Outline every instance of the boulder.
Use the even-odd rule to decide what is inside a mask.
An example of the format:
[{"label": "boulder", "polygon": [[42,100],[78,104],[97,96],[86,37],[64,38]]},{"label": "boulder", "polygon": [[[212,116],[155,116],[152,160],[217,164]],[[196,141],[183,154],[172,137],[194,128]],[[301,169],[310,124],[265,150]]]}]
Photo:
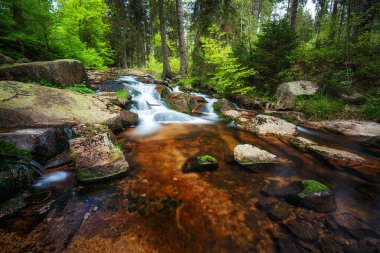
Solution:
[{"label": "boulder", "polygon": [[301,186],[302,184],[302,191],[296,195],[297,200],[297,204],[299,205],[318,212],[329,212],[335,210],[336,206],[334,198],[329,188],[323,184],[317,181],[313,180],[303,180]]},{"label": "boulder", "polygon": [[310,146],[313,146],[318,144],[306,138],[302,137],[295,137],[290,139],[290,143],[297,147],[302,149],[306,149]]},{"label": "boulder", "polygon": [[277,93],[279,97],[276,104],[277,109],[285,110],[286,109],[292,109],[293,107],[294,101],[297,96],[304,95],[311,95],[315,94],[319,87],[318,86],[315,82],[307,81],[293,81],[295,82],[291,82],[280,84],[278,88],[277,89]]},{"label": "boulder", "polygon": [[236,109],[236,106],[230,102],[230,101],[225,98],[221,98],[223,99],[220,99],[216,102],[213,105],[214,108],[216,112],[222,113],[229,110],[233,110]]},{"label": "boulder", "polygon": [[100,85],[108,79],[107,73],[96,69],[86,69],[87,79],[87,86],[94,90],[98,89]]},{"label": "boulder", "polygon": [[58,85],[67,86],[80,83],[84,81],[86,77],[85,69],[83,65],[80,61],[64,59],[65,60],[60,60],[41,62],[34,62],[30,63],[18,64],[10,66],[0,67],[0,80],[28,81],[33,81],[37,82],[44,81]]},{"label": "boulder", "polygon": [[326,160],[333,165],[337,167],[350,167],[355,166],[366,163],[366,160],[362,157],[353,153],[347,151],[335,149],[327,147],[315,145],[309,145],[308,149],[321,156]]},{"label": "boulder", "polygon": [[278,157],[264,150],[262,150],[249,144],[239,144],[241,145],[237,145],[234,149],[234,158],[236,162],[243,165],[262,164],[262,163],[267,164],[277,163],[279,162]]},{"label": "boulder", "polygon": [[82,124],[73,128],[74,131],[77,138],[70,140],[70,147],[71,155],[75,162],[75,166],[77,171],[77,179],[82,182],[93,182],[112,178],[126,173],[129,167],[122,151],[114,144],[115,138],[112,133],[106,126],[98,124],[90,125]]},{"label": "boulder", "polygon": [[25,207],[26,207],[26,204],[23,197],[21,196],[17,196],[5,202],[0,205],[0,220],[6,218],[11,217]]},{"label": "boulder", "polygon": [[346,213],[341,213],[333,216],[334,219],[337,225],[346,232],[352,235],[357,238],[362,238],[369,237],[380,238],[380,236],[378,232],[370,227],[369,225],[360,219],[351,215],[352,214]]},{"label": "boulder", "polygon": [[189,158],[185,163],[182,168],[182,171],[185,173],[193,172],[212,171],[216,170],[218,167],[218,160],[213,157],[209,155],[204,155],[204,156]]},{"label": "boulder", "polygon": [[120,90],[124,90],[128,92],[130,92],[130,88],[124,85],[122,81],[121,81],[110,80],[103,83],[99,86],[97,90],[101,92],[116,92]]},{"label": "boulder", "polygon": [[52,88],[31,84],[12,81],[0,81],[0,129],[19,128],[39,128],[49,126],[73,125],[85,123],[93,124],[98,123],[106,124],[116,130],[122,128],[120,116],[107,108],[107,104],[99,100],[95,94],[81,94],[68,90]]},{"label": "boulder", "polygon": [[223,112],[223,116],[229,119],[235,120],[242,116],[242,113],[236,110],[230,110]]},{"label": "boulder", "polygon": [[312,122],[308,122],[304,125],[307,127],[320,129],[321,128],[337,133],[349,136],[365,136],[369,137],[373,136],[380,135],[380,124],[375,122],[360,121],[354,120],[332,120],[330,121]]},{"label": "boulder", "polygon": [[190,114],[192,111],[192,107],[190,103],[191,96],[189,95],[191,94],[181,92],[174,92],[170,94],[167,100],[171,108],[177,111]]},{"label": "boulder", "polygon": [[168,87],[164,85],[157,85],[155,89],[156,89],[156,90],[160,95],[161,98],[167,98],[170,94],[171,93]]},{"label": "boulder", "polygon": [[113,105],[124,108],[129,108],[127,107],[131,104],[132,96],[126,91],[118,91],[118,93],[116,92],[99,92],[95,94],[95,97],[99,99],[101,101],[105,103],[106,103],[108,108]]},{"label": "boulder", "polygon": [[118,113],[120,114],[122,124],[124,128],[125,128],[137,125],[138,123],[138,114],[126,110],[122,110]]},{"label": "boulder", "polygon": [[297,128],[295,125],[284,120],[276,117],[265,115],[258,115],[253,118],[247,123],[242,126],[247,130],[255,133],[261,135],[266,135],[287,136],[293,136],[297,134]]},{"label": "boulder", "polygon": [[0,65],[5,64],[12,64],[16,62],[15,60],[10,57],[7,56],[1,53],[0,54]]},{"label": "boulder", "polygon": [[47,161],[48,158],[61,152],[68,146],[67,139],[62,129],[56,128],[36,128],[34,129],[25,129],[12,131],[10,132],[0,133],[0,141],[13,144],[17,147],[21,149],[25,150],[31,153],[36,160],[43,163],[43,162]]},{"label": "boulder", "polygon": [[257,109],[262,109],[266,106],[265,105],[263,102],[256,98],[254,98],[248,95],[242,94],[238,94],[234,96],[234,98],[240,107],[244,109],[250,109],[248,110]]},{"label": "boulder", "polygon": [[365,147],[364,148],[370,151],[375,153],[380,154],[380,135],[376,135],[376,136],[369,137],[369,138],[361,142],[361,145]]}]

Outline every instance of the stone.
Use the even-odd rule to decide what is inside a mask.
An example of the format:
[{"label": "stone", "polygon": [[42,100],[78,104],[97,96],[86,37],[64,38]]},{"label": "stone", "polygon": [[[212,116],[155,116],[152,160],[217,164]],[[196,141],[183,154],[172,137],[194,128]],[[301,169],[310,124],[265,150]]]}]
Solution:
[{"label": "stone", "polygon": [[46,163],[44,167],[45,170],[48,169],[64,165],[72,162],[72,157],[71,159],[70,152],[68,151],[64,151],[64,152],[53,157],[49,159]]},{"label": "stone", "polygon": [[286,223],[282,223],[293,235],[300,239],[304,241],[312,241],[316,240],[318,236],[318,232],[316,228],[313,227],[310,223],[303,221],[298,221],[297,218]]},{"label": "stone", "polygon": [[340,94],[341,98],[347,103],[355,105],[361,105],[365,103],[365,97],[361,94],[360,93],[346,94],[342,93],[344,94]]},{"label": "stone", "polygon": [[4,218],[10,217],[19,211],[26,206],[26,204],[22,196],[17,196],[5,202],[0,205],[0,220]]},{"label": "stone", "polygon": [[213,105],[214,108],[216,112],[221,113],[222,113],[229,110],[235,110],[236,108],[236,106],[230,102],[230,101],[225,98],[221,98],[223,99],[220,99],[216,102]]},{"label": "stone", "polygon": [[358,218],[353,216],[346,212],[345,213],[341,213],[333,216],[335,221],[339,227],[343,229],[348,233],[359,239],[360,238],[369,237],[380,238],[380,237],[379,233],[374,230],[366,223]]},{"label": "stone", "polygon": [[265,105],[259,99],[251,97],[251,96],[243,94],[238,94],[234,96],[234,98],[237,102],[238,104],[241,108],[250,110],[255,109],[263,109]]},{"label": "stone", "polygon": [[175,110],[184,113],[188,113],[189,115],[192,111],[192,107],[190,103],[191,96],[190,95],[190,94],[182,92],[174,92],[170,94],[167,100],[169,104],[170,107]]},{"label": "stone", "polygon": [[230,110],[226,111],[223,113],[225,117],[230,118],[234,120],[242,116],[242,115],[239,111],[235,110]]},{"label": "stone", "polygon": [[34,82],[46,81],[57,85],[68,86],[75,84],[82,83],[86,78],[86,74],[85,69],[83,65],[80,61],[67,59],[50,61],[40,62],[33,62],[29,63],[17,64],[10,66],[0,67],[0,80],[27,81],[36,81]]},{"label": "stone", "polygon": [[353,153],[347,151],[316,145],[309,145],[307,148],[312,151],[321,156],[328,161],[328,162],[337,167],[348,167],[355,166],[359,164],[365,164],[366,160],[362,157]]},{"label": "stone", "polygon": [[103,125],[87,125],[83,124],[73,128],[77,138],[70,140],[70,147],[71,155],[74,161],[77,172],[77,179],[82,182],[90,182],[108,179],[124,174],[128,171],[129,167],[128,162],[126,161],[123,153],[113,142],[115,138],[108,128]]},{"label": "stone", "polygon": [[13,144],[17,147],[21,149],[25,150],[31,153],[35,160],[42,162],[46,162],[48,158],[61,152],[68,146],[67,139],[64,134],[62,129],[56,128],[34,128],[17,130],[9,132],[0,133],[0,141]]},{"label": "stone", "polygon": [[186,161],[182,168],[183,173],[196,172],[209,171],[213,171],[217,169],[219,165],[217,159],[209,155],[202,155],[204,156],[190,158]]},{"label": "stone", "polygon": [[[123,98],[119,97],[117,92],[99,92],[95,94],[95,97],[99,99],[101,101],[107,104],[108,108],[113,105],[123,108],[129,108],[127,107],[131,104],[132,96],[128,94],[129,93],[123,94],[126,98],[124,100],[124,96]],[[121,92],[123,91],[118,91]]]},{"label": "stone", "polygon": [[379,156],[380,154],[380,135],[376,135],[376,136],[369,137],[369,138],[361,142],[361,145],[366,149],[370,151],[378,154]]},{"label": "stone", "polygon": [[305,123],[305,127],[315,128],[320,129],[325,129],[335,133],[338,133],[349,136],[363,136],[368,137],[380,135],[380,124],[375,122],[362,121],[352,120],[332,120],[328,121],[314,122],[309,122]]},{"label": "stone", "polygon": [[15,60],[10,57],[5,55],[1,53],[0,54],[0,65],[5,64],[12,64],[16,62]]},{"label": "stone", "polygon": [[293,124],[286,121],[282,119],[271,116],[265,115],[258,115],[251,119],[253,120],[242,126],[247,130],[255,133],[259,135],[266,135],[287,136],[293,136],[297,134],[297,127]]},{"label": "stone", "polygon": [[122,128],[120,115],[107,108],[107,104],[99,100],[95,94],[81,94],[69,90],[52,88],[31,84],[12,81],[0,81],[0,129],[19,128],[36,128],[67,125],[75,125],[85,123],[93,124],[98,123],[105,124],[114,130]]},{"label": "stone", "polygon": [[270,217],[276,221],[278,221],[286,219],[290,217],[292,213],[292,210],[290,205],[283,201],[280,201],[271,206],[268,212],[269,217]]},{"label": "stone", "polygon": [[108,73],[95,69],[86,69],[87,79],[86,84],[87,82],[87,86],[94,90],[98,89],[100,85],[108,79]]},{"label": "stone", "polygon": [[170,94],[171,93],[168,87],[164,85],[157,85],[155,89],[160,95],[161,98],[167,98]]},{"label": "stone", "polygon": [[124,128],[125,128],[137,125],[138,123],[138,114],[126,110],[122,110],[118,113],[120,114],[122,124]]},{"label": "stone", "polygon": [[290,143],[297,147],[302,149],[306,149],[310,146],[313,146],[318,144],[306,138],[302,137],[294,137],[290,139]]},{"label": "stone", "polygon": [[239,144],[241,145],[237,145],[234,149],[234,158],[237,163],[244,165],[248,165],[264,163],[278,163],[278,157],[264,150],[262,150],[249,144]]},{"label": "stone", "polygon": [[294,104],[294,101],[297,96],[304,95],[312,95],[316,93],[319,88],[317,84],[315,82],[307,81],[296,81],[292,82],[289,82],[281,84],[279,86],[277,89],[277,93],[279,97],[276,104],[277,109],[285,110],[286,109],[292,109]]}]

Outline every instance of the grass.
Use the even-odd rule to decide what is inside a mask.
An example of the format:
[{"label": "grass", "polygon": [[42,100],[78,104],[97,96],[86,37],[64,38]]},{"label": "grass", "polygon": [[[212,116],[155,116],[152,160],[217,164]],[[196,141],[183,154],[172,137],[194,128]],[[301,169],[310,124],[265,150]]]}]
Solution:
[{"label": "grass", "polygon": [[116,92],[116,95],[120,103],[125,104],[127,103],[128,97],[129,96],[127,92],[124,90],[120,90]]},{"label": "grass", "polygon": [[94,91],[86,86],[86,84],[82,83],[80,84],[76,84],[72,86],[64,88],[78,93],[85,94],[91,94],[95,93]]},{"label": "grass", "polygon": [[364,104],[360,106],[358,111],[363,119],[375,121],[379,122],[380,120],[380,89],[376,91],[369,93],[365,95],[366,99]]},{"label": "grass", "polygon": [[316,194],[323,194],[330,193],[330,189],[325,185],[317,181],[313,180],[303,180],[302,183],[303,190],[299,195],[300,198],[305,197]]}]

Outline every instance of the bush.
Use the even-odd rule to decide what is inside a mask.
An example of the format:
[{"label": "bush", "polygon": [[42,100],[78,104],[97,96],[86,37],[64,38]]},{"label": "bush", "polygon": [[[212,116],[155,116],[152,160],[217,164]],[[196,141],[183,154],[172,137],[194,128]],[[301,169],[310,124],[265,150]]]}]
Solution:
[{"label": "bush", "polygon": [[370,96],[369,93],[366,97],[366,100],[364,104],[359,108],[359,111],[360,115],[363,119],[376,121],[379,122],[380,120],[380,89],[378,89],[377,92],[373,92]]},{"label": "bush", "polygon": [[86,85],[82,83],[80,84],[76,84],[72,86],[65,88],[67,89],[78,93],[85,94],[90,94],[94,93],[94,91],[86,86]]}]

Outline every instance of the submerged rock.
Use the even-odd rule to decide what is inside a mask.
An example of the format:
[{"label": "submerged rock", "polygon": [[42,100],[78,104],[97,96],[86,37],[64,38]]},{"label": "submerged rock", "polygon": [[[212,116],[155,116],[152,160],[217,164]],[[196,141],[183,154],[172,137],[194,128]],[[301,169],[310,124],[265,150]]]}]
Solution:
[{"label": "submerged rock", "polygon": [[265,115],[258,115],[251,119],[252,120],[242,126],[247,130],[253,132],[260,135],[267,135],[288,136],[292,136],[297,134],[297,128],[295,125],[288,122],[282,119],[271,116]]},{"label": "submerged rock", "polygon": [[317,181],[311,180],[303,180],[302,183],[302,191],[296,195],[296,200],[297,204],[312,210],[319,212],[329,212],[335,210],[336,206],[334,198],[329,188],[323,184]]},{"label": "submerged rock", "polygon": [[375,122],[360,121],[354,120],[330,120],[332,121],[310,122],[305,123],[306,127],[329,130],[329,131],[349,136],[368,136],[368,137],[380,135],[380,124]]},{"label": "submerged rock", "polygon": [[370,237],[380,238],[380,235],[368,225],[368,224],[356,217],[355,217],[348,213],[342,213],[333,216],[335,221],[337,225],[348,233],[353,235],[353,236],[357,238]]},{"label": "submerged rock", "polygon": [[107,104],[99,100],[95,94],[81,94],[68,90],[51,88],[32,84],[9,81],[0,81],[0,128],[39,128],[45,126],[50,126],[73,125],[85,123],[93,124],[100,123],[111,126],[115,129],[121,129],[122,127],[119,115],[107,108]]},{"label": "submerged rock", "polygon": [[327,147],[315,145],[310,145],[312,146],[308,146],[308,149],[320,155],[332,164],[338,167],[348,167],[366,163],[366,160],[362,157],[353,153],[347,151],[335,149]]},{"label": "submerged rock", "polygon": [[70,140],[70,146],[71,154],[75,162],[75,166],[77,170],[77,179],[82,182],[92,182],[111,178],[123,174],[128,170],[129,166],[121,150],[113,143],[114,139],[113,135],[107,127],[103,125],[95,124],[97,125],[80,125],[73,128],[77,138]]},{"label": "submerged rock", "polygon": [[294,145],[299,148],[303,149],[307,149],[310,146],[314,146],[318,144],[306,138],[302,137],[295,137],[290,139],[290,143]]},{"label": "submerged rock", "polygon": [[237,163],[244,165],[248,165],[264,163],[277,163],[279,162],[278,157],[264,150],[262,150],[249,144],[240,144],[242,145],[237,145],[234,149],[234,158]]},{"label": "submerged rock", "polygon": [[0,67],[0,80],[28,81],[46,81],[55,84],[65,86],[81,83],[85,80],[86,76],[85,68],[81,62],[76,60],[64,59],[65,60],[60,60],[40,62],[35,62],[19,64],[14,65],[5,67]]},{"label": "submerged rock", "polygon": [[212,171],[216,170],[218,167],[218,160],[213,157],[209,155],[204,155],[204,156],[193,158],[189,158],[185,163],[182,168],[182,171],[185,173],[193,172]]},{"label": "submerged rock", "polygon": [[380,135],[376,135],[378,136],[374,136],[367,139],[362,142],[361,143],[362,146],[364,146],[364,148],[368,150],[378,154],[380,155]]},{"label": "submerged rock", "polygon": [[17,196],[5,202],[0,205],[0,220],[11,216],[18,212],[26,206],[26,204],[22,196]]},{"label": "submerged rock", "polygon": [[276,106],[279,109],[291,109],[293,108],[293,104],[296,97],[302,95],[312,95],[316,93],[316,92],[319,88],[315,82],[307,81],[293,81],[295,82],[291,82],[280,84],[278,88],[277,89],[277,93],[279,96]]}]

